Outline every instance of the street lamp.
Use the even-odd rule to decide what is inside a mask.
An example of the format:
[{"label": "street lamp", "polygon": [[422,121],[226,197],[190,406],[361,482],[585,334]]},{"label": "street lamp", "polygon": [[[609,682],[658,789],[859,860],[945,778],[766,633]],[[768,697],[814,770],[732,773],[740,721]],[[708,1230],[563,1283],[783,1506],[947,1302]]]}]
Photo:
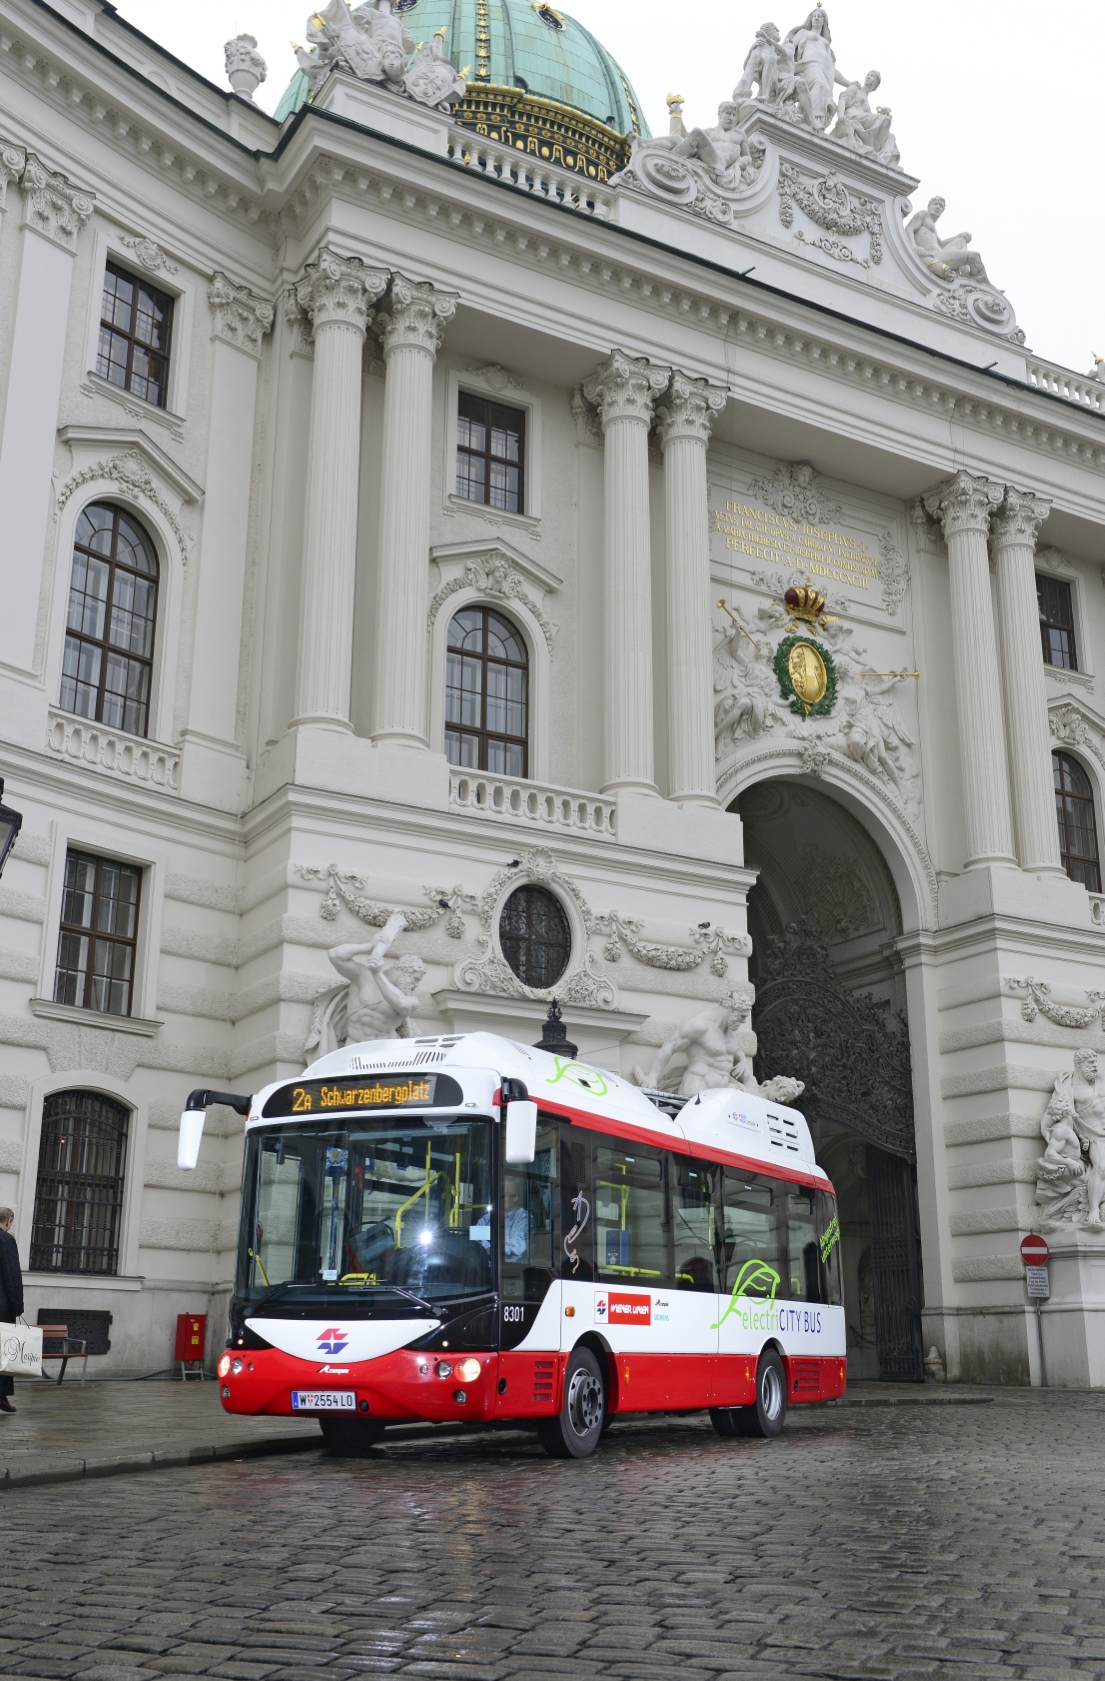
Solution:
[{"label": "street lamp", "polygon": [[20,830],[23,820],[21,814],[3,804],[4,779],[0,776],[0,875]]}]

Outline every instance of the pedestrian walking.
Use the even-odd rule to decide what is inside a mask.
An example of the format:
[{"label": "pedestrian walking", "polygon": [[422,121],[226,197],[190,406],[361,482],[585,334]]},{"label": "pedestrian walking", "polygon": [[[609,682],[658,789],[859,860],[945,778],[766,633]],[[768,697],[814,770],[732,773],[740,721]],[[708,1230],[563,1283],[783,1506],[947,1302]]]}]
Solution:
[{"label": "pedestrian walking", "polygon": [[[23,1280],[16,1241],[10,1233],[15,1214],[11,1208],[0,1206],[0,1322],[13,1323],[24,1314]],[[0,1373],[0,1412],[11,1413],[17,1412],[10,1399],[14,1392],[14,1380],[11,1375]]]}]

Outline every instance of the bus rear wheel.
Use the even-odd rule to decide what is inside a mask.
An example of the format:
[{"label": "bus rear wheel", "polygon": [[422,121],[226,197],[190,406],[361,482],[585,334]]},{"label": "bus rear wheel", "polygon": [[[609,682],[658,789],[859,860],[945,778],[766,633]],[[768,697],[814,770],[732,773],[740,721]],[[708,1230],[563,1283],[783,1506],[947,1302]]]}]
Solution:
[{"label": "bus rear wheel", "polygon": [[565,1372],[563,1405],[557,1417],[538,1421],[538,1436],[546,1452],[556,1458],[585,1458],[594,1452],[602,1435],[605,1418],[605,1385],[599,1362],[589,1348],[579,1347],[572,1353]]},{"label": "bus rear wheel", "polygon": [[761,1356],[757,1370],[755,1402],[752,1406],[710,1410],[711,1422],[721,1437],[776,1438],[784,1428],[788,1407],[785,1373],[780,1356],[770,1349]]},{"label": "bus rear wheel", "polygon": [[370,1419],[337,1417],[330,1415],[323,1415],[318,1418],[325,1448],[330,1452],[348,1457],[364,1456],[382,1439],[385,1427],[382,1422]]}]

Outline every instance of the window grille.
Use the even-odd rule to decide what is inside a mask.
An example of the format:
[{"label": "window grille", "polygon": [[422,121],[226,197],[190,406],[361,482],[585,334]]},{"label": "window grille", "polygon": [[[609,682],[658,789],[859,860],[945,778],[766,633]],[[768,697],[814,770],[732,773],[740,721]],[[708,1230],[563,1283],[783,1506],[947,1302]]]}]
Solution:
[{"label": "window grille", "polygon": [[554,894],[539,885],[527,884],[516,888],[506,900],[499,921],[499,938],[504,958],[515,975],[527,986],[537,989],[546,989],[555,985],[567,969],[571,954],[571,930],[565,911]]},{"label": "window grille", "polygon": [[108,263],[105,271],[96,372],[115,385],[161,407],[166,406],[174,299],[113,263]]},{"label": "window grille", "polygon": [[1054,781],[1062,863],[1071,879],[1083,884],[1090,892],[1101,892],[1101,880],[1092,785],[1086,773],[1074,756],[1055,750],[1052,755]]},{"label": "window grille", "polygon": [[52,1094],[44,1103],[30,1258],[30,1270],[112,1275],[118,1272],[118,1246],[129,1113],[124,1105],[98,1093],[75,1090]]},{"label": "window grille", "polygon": [[131,1014],[140,891],[139,868],[73,851],[67,854],[54,993],[54,1001],[123,1016]]},{"label": "window grille", "polygon": [[464,608],[452,620],[448,630],[445,752],[450,763],[503,775],[525,777],[528,773],[528,656],[525,643],[509,620],[485,607]]},{"label": "window grille", "polygon": [[1069,583],[1037,574],[1036,581],[1044,664],[1071,670],[1078,670],[1075,638],[1072,589]]},{"label": "window grille", "polygon": [[457,463],[456,495],[464,499],[482,503],[502,511],[524,512],[524,411],[461,392],[458,403]]},{"label": "window grille", "polygon": [[108,504],[90,504],[79,515],[73,551],[60,703],[65,710],[137,736],[147,736],[159,571],[155,549],[141,526],[126,511]]}]

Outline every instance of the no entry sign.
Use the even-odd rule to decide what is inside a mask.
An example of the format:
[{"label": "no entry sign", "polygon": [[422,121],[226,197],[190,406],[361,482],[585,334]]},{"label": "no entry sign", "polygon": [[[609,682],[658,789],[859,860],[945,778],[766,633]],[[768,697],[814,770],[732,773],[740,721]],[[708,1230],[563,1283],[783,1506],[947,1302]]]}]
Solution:
[{"label": "no entry sign", "polygon": [[1048,1246],[1044,1238],[1037,1234],[1029,1234],[1022,1241],[1020,1245],[1020,1253],[1025,1266],[1045,1266],[1049,1258],[1049,1251]]}]

